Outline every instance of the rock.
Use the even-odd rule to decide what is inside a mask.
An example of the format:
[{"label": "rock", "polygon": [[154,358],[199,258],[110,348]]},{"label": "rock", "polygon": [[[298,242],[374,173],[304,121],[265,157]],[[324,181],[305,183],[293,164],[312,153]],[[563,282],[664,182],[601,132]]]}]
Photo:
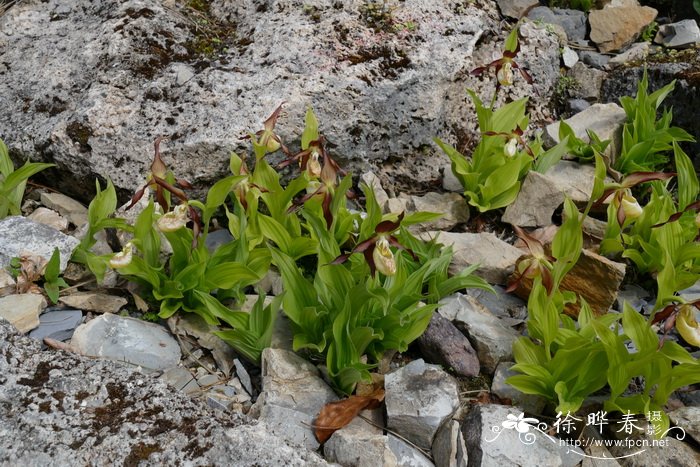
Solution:
[{"label": "rock", "polygon": [[602,69],[609,63],[610,57],[606,55],[601,54],[597,52],[586,50],[579,50],[578,54],[582,62],[587,65],[594,68],[598,69]]},{"label": "rock", "polygon": [[539,2],[534,0],[496,0],[503,16],[505,16],[516,19],[520,19],[531,9],[539,4]]},{"label": "rock", "polygon": [[12,275],[4,269],[0,268],[0,297],[7,295],[13,294],[16,289],[16,282]]},{"label": "rock", "polygon": [[[587,134],[587,130],[591,130],[602,140],[612,140],[606,149],[605,154],[610,158],[616,157],[621,148],[622,134],[622,129],[623,125],[626,120],[626,115],[624,111],[619,105],[612,103],[606,104],[595,104],[581,112],[564,121],[573,129],[576,136],[586,142],[591,142]],[[546,147],[552,147],[560,141],[558,136],[560,123],[556,122],[546,126],[543,136],[543,140]]]},{"label": "rock", "polygon": [[694,406],[690,407],[683,407],[667,413],[673,424],[683,429],[686,434],[693,438],[696,442],[700,442],[700,407]]},{"label": "rock", "polygon": [[[18,158],[44,158],[58,163],[60,191],[78,191],[86,200],[93,183],[75,183],[109,175],[117,188],[132,191],[143,183],[153,153],[152,144],[157,134],[171,136],[161,147],[163,158],[177,176],[207,186],[227,172],[230,152],[248,152],[249,146],[239,137],[262,128],[262,121],[284,100],[287,112],[275,129],[291,147],[297,146],[306,108],[312,106],[337,158],[347,162],[345,168],[359,175],[372,166],[385,167],[398,187],[427,188],[440,179],[438,170],[447,158],[428,144],[436,134],[455,143],[458,135],[474,132],[476,115],[463,110],[464,87],[491,95],[495,81],[470,76],[468,71],[483,63],[474,61],[475,52],[490,54],[496,44],[477,44],[484,31],[498,29],[494,4],[454,6],[452,0],[398,2],[377,17],[367,14],[366,2],[318,3],[316,16],[290,0],[254,0],[246,3],[206,2],[201,12],[182,3],[151,0],[126,0],[117,4],[103,0],[75,0],[68,13],[57,13],[64,1],[19,3],[2,15],[0,63],[5,63],[0,101],[10,103],[0,120],[0,131]],[[542,31],[522,42],[520,61],[531,65],[539,97],[528,83],[521,82],[512,99],[529,95],[536,114],[550,114],[547,105],[555,79],[557,47]]]},{"label": "rock", "polygon": [[238,379],[242,386],[249,395],[253,395],[254,391],[251,379],[249,374],[239,359],[235,358],[233,361],[236,371],[236,375]]},{"label": "rock", "polygon": [[[583,249],[578,261],[561,282],[561,289],[571,291],[585,298],[595,314],[599,315],[607,313],[615,302],[618,290],[625,275],[626,268],[625,264],[612,261],[589,250]],[[528,298],[532,285],[532,281],[525,278],[514,292],[523,299]],[[573,316],[577,316],[580,307],[576,304],[566,304],[565,312]]]},{"label": "rock", "polygon": [[589,102],[584,99],[568,99],[566,103],[567,105],[568,112],[570,115],[579,113],[591,106]]},{"label": "rock", "polygon": [[68,221],[55,211],[43,207],[39,207],[32,212],[27,218],[35,222],[47,225],[59,231],[62,231],[68,228]]},{"label": "rock", "polygon": [[66,341],[72,337],[74,331],[84,318],[81,310],[67,309],[48,309],[38,317],[41,324],[27,335],[32,338],[42,341],[46,337],[59,341]]},{"label": "rock", "polygon": [[513,360],[512,346],[519,336],[517,332],[503,324],[499,318],[495,316],[475,298],[458,293],[442,301],[443,305],[437,310],[442,316],[456,323],[459,328],[465,330],[467,336],[477,351],[483,372],[489,375],[493,374],[500,362]]},{"label": "rock", "polygon": [[196,379],[188,369],[180,366],[176,366],[165,370],[159,378],[174,388],[178,390],[182,391],[186,394],[192,394],[200,389]]},{"label": "rock", "polygon": [[388,467],[397,466],[397,460],[388,443],[388,437],[362,419],[356,418],[348,425],[336,431],[324,445],[323,449],[325,460],[350,467],[364,467],[377,466]]},{"label": "rock", "polygon": [[0,431],[0,464],[34,467],[49,465],[76,467],[90,464],[101,465],[253,465],[269,466],[290,465],[327,465],[315,454],[289,445],[269,433],[266,426],[238,413],[224,414],[208,409],[204,404],[169,387],[165,383],[117,362],[92,359],[60,351],[41,352],[38,341],[21,336],[7,323],[0,320],[0,401],[0,416],[3,421]]},{"label": "rock", "polygon": [[49,226],[18,216],[13,216],[0,220],[0,267],[5,269],[9,266],[11,258],[29,254],[43,257],[47,262],[51,257],[55,248],[59,248],[60,258],[60,272],[64,271],[74,250],[79,243],[78,239],[66,235]]},{"label": "rock", "polygon": [[418,224],[412,225],[411,230],[415,232],[424,232],[432,230],[441,230],[448,231],[458,225],[465,223],[469,220],[469,211],[468,206],[465,200],[460,194],[454,193],[442,193],[430,192],[422,196],[411,196],[409,201],[406,205],[408,213],[419,212],[430,212],[443,214],[441,217],[435,220]]},{"label": "rock", "polygon": [[104,314],[80,326],[75,330],[71,343],[77,352],[86,356],[99,357],[124,362],[154,370],[163,370],[176,366],[180,360],[181,354],[179,346],[163,326],[128,317],[124,317],[113,314]]},{"label": "rock", "polygon": [[[670,436],[663,438],[664,444],[662,448],[658,443],[655,448],[644,449],[640,449],[640,454],[633,456],[629,456],[631,450],[624,445],[620,446],[611,445],[609,448],[610,453],[614,456],[623,467],[644,467],[652,465],[675,466],[691,466],[700,464],[700,454],[689,445]],[[652,439],[648,437],[644,437],[649,446],[652,446]]]},{"label": "rock", "polygon": [[662,25],[658,29],[654,42],[662,45],[668,48],[683,48],[692,47],[700,43],[700,29],[697,23],[694,19],[686,19],[675,23]]},{"label": "rock", "polygon": [[563,65],[567,68],[571,68],[579,61],[579,57],[577,53],[569,47],[565,46],[562,52],[562,61]]},{"label": "rock", "polygon": [[314,420],[324,405],[338,398],[320,376],[317,368],[291,351],[267,348],[262,352],[262,391],[252,408],[250,414],[256,416],[268,426],[272,433],[291,443],[304,446],[311,450],[317,450],[319,445],[311,428]]},{"label": "rock", "polygon": [[546,405],[547,401],[541,397],[529,394],[525,394],[505,383],[505,380],[511,376],[519,374],[510,370],[515,362],[500,362],[495,371],[491,388],[491,392],[500,398],[512,401],[513,405],[517,406],[527,413],[534,414],[540,414]]},{"label": "rock", "polygon": [[361,176],[361,180],[370,188],[371,188],[375,196],[375,198],[382,212],[386,212],[386,205],[389,199],[389,196],[382,186],[381,182],[377,176],[372,172],[370,171],[365,173]]},{"label": "rock", "polygon": [[393,430],[421,448],[430,449],[434,437],[441,424],[451,416],[459,406],[459,393],[457,383],[455,379],[437,366],[425,364],[423,360],[419,359],[385,376],[385,399],[387,418],[387,427]]},{"label": "rock", "polygon": [[613,57],[608,61],[608,65],[611,67],[621,66],[629,62],[643,60],[649,55],[650,49],[650,44],[647,42],[639,42],[641,43],[636,43],[631,46],[625,51]]},{"label": "rock", "polygon": [[98,313],[118,313],[122,307],[128,303],[127,299],[122,297],[100,293],[92,292],[78,292],[60,297],[59,301],[65,305],[85,311],[92,311]]},{"label": "rock", "polygon": [[198,345],[209,350],[217,366],[226,376],[230,376],[233,367],[236,354],[232,347],[211,332],[218,330],[218,327],[209,325],[199,316],[193,313],[175,315],[168,319],[168,326],[173,334],[192,337],[196,339]]},{"label": "rock", "polygon": [[431,363],[442,365],[460,376],[478,376],[480,369],[480,364],[476,353],[466,337],[447,319],[438,313],[434,313],[426,330],[418,339],[418,343],[422,355]]},{"label": "rock", "polygon": [[208,234],[205,240],[205,244],[210,253],[214,253],[219,247],[230,242],[234,240],[234,239],[230,232],[226,229],[219,229]]},{"label": "rock", "polygon": [[587,203],[592,193],[595,170],[593,166],[580,164],[570,161],[560,161],[544,175],[533,171],[529,172],[524,180],[519,194],[514,202],[507,207],[501,219],[504,222],[519,226],[532,227],[538,227],[552,224],[552,217],[554,213],[563,203],[566,197],[578,203],[583,204]]},{"label": "rock", "polygon": [[508,419],[508,415],[517,416],[521,413],[518,408],[492,404],[474,405],[467,415],[462,425],[462,432],[464,436],[469,457],[469,465],[488,466],[502,466],[507,465],[522,466],[537,465],[566,466],[573,467],[581,461],[581,454],[569,452],[569,448],[560,448],[559,443],[549,439],[542,433],[531,427],[528,432],[534,437],[526,439],[527,445],[522,442],[524,435],[513,429],[503,428],[501,424]]},{"label": "rock", "polygon": [[42,295],[28,293],[26,294],[17,294],[4,297],[0,297],[0,317],[7,320],[18,329],[20,333],[25,333],[39,326],[40,322],[39,315],[47,305],[46,301]]},{"label": "rock", "polygon": [[496,293],[494,294],[481,289],[471,289],[467,290],[467,294],[477,300],[496,316],[505,322],[512,320],[518,323],[523,322],[527,317],[527,303],[520,298],[510,293],[506,293],[503,287],[497,285],[493,287]]},{"label": "rock", "polygon": [[491,283],[500,284],[505,284],[517,260],[522,254],[520,250],[501,240],[492,233],[463,233],[441,232],[428,232],[420,235],[423,240],[428,240],[438,235],[438,242],[446,246],[452,246],[454,254],[449,270],[452,275],[458,273],[468,266],[478,263],[480,267],[474,273]]},{"label": "rock", "polygon": [[600,97],[600,92],[603,81],[606,76],[605,72],[594,68],[590,68],[579,62],[574,65],[567,73],[567,76],[575,80],[576,84],[569,92],[571,97],[586,99],[592,101],[597,101]]},{"label": "rock", "polygon": [[400,467],[434,467],[434,464],[420,451],[407,443],[396,436],[389,434],[388,437],[388,443],[397,460],[397,465]]},{"label": "rock", "polygon": [[63,194],[54,192],[41,192],[41,201],[46,207],[56,211],[64,217],[75,226],[79,228],[88,222],[88,209],[77,201]]},{"label": "rock", "polygon": [[566,33],[569,42],[574,43],[585,40],[586,36],[586,15],[583,11],[577,10],[555,8],[551,9],[545,6],[539,6],[530,10],[527,15],[528,18],[535,21],[540,20],[545,23],[558,25],[562,27]]},{"label": "rock", "polygon": [[598,47],[601,52],[610,52],[622,49],[633,42],[637,38],[644,28],[650,24],[657,16],[657,10],[648,6],[628,5],[617,7],[607,7],[602,10],[593,10],[589,12],[589,21],[591,29],[590,38]]},{"label": "rock", "polygon": [[443,166],[442,174],[443,172],[442,187],[444,191],[451,192],[460,193],[460,194],[464,192],[464,187],[454,174],[452,170],[451,164],[448,163]]},{"label": "rock", "polygon": [[458,421],[450,420],[444,424],[438,431],[435,437],[432,448],[432,454],[436,467],[467,467],[468,457],[463,436]]},{"label": "rock", "polygon": [[619,289],[616,299],[616,309],[621,312],[625,302],[634,308],[635,310],[643,312],[645,308],[649,306],[647,299],[651,298],[648,291],[634,284],[626,284]]}]

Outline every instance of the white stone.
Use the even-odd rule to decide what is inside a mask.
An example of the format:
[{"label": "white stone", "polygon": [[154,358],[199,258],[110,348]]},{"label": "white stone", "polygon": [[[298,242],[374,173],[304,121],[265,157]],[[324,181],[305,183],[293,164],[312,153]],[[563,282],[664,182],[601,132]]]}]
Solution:
[{"label": "white stone", "polygon": [[104,314],[78,327],[75,331],[71,343],[77,352],[87,356],[98,357],[124,362],[154,370],[163,370],[176,366],[180,360],[181,354],[179,345],[163,326],[133,318],[110,314]]},{"label": "white stone", "polygon": [[40,325],[39,315],[47,305],[46,301],[42,295],[28,293],[30,294],[16,294],[0,298],[0,317],[7,320],[17,328],[20,332],[25,333],[35,328]]},{"label": "white stone", "polygon": [[61,231],[67,229],[68,225],[68,220],[63,217],[55,211],[44,207],[40,207],[36,209],[27,217],[32,220],[49,226]]},{"label": "white stone", "polygon": [[429,449],[437,431],[444,421],[453,415],[459,405],[459,393],[456,380],[436,365],[428,365],[420,358],[385,376],[385,399],[387,415],[387,426],[399,434],[422,448]]},{"label": "white stone", "polygon": [[509,276],[512,272],[517,259],[523,255],[522,251],[495,236],[493,233],[464,233],[442,232],[429,232],[419,235],[424,240],[428,240],[437,236],[437,241],[446,246],[452,246],[454,255],[449,269],[451,274],[457,274],[470,265],[477,264],[481,265],[474,273],[493,284],[506,284]]},{"label": "white stone", "polygon": [[75,200],[67,196],[60,193],[48,192],[43,192],[41,195],[41,201],[46,207],[58,212],[74,225],[79,228],[88,222],[88,212],[87,208]]},{"label": "white stone", "polygon": [[684,48],[691,47],[700,43],[700,29],[697,23],[694,19],[686,19],[675,23],[661,25],[654,40],[657,43],[669,48]]},{"label": "white stone", "polygon": [[579,57],[577,53],[573,50],[567,46],[564,46],[562,53],[562,59],[563,63],[566,68],[571,68],[579,61]]}]

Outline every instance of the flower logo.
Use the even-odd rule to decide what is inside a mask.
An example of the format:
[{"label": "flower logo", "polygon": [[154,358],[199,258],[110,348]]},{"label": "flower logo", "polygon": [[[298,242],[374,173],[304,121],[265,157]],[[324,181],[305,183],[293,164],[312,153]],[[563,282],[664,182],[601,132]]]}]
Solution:
[{"label": "flower logo", "polygon": [[519,433],[528,433],[531,427],[530,423],[534,423],[536,424],[540,421],[534,418],[524,417],[525,413],[520,413],[520,415],[516,417],[515,415],[511,414],[507,414],[507,420],[502,422],[503,428],[510,429],[515,429]]}]

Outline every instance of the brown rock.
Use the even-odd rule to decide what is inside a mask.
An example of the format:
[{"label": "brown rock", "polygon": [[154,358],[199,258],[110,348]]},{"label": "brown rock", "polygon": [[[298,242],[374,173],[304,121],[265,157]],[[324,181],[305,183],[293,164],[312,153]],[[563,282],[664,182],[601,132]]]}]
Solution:
[{"label": "brown rock", "polygon": [[609,7],[602,10],[594,10],[589,13],[589,21],[591,28],[590,38],[597,45],[599,50],[604,53],[619,50],[629,45],[637,38],[644,28],[650,24],[657,16],[657,9],[645,6],[638,6],[627,3],[625,6]]},{"label": "brown rock", "polygon": [[[584,298],[589,303],[595,315],[606,314],[615,301],[619,287],[625,275],[626,268],[624,264],[612,261],[589,250],[583,249],[577,263],[562,280],[561,289],[571,291]],[[526,300],[532,287],[532,280],[524,279],[515,293]],[[579,304],[568,304],[564,311],[571,316],[577,316],[579,311]]]},{"label": "brown rock", "polygon": [[421,352],[428,362],[442,365],[453,370],[457,374],[461,376],[475,376],[479,374],[480,368],[480,363],[476,352],[468,340],[451,321],[445,318],[439,313],[434,313],[428,327],[418,341]]},{"label": "brown rock", "polygon": [[61,297],[59,301],[68,306],[85,311],[91,311],[99,313],[118,313],[121,308],[129,302],[123,297],[114,296],[100,293],[86,292],[80,292]]}]

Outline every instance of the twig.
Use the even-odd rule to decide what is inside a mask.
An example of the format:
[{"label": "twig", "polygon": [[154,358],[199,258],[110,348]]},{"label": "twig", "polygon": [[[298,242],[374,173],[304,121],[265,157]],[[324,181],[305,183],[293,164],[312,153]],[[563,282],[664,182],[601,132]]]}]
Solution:
[{"label": "twig", "polygon": [[185,347],[180,335],[176,333],[175,335],[179,343],[182,350],[186,353],[188,357],[193,359],[199,366],[203,368],[209,373],[218,377],[219,375],[214,371],[210,369],[205,365],[196,357]]}]

